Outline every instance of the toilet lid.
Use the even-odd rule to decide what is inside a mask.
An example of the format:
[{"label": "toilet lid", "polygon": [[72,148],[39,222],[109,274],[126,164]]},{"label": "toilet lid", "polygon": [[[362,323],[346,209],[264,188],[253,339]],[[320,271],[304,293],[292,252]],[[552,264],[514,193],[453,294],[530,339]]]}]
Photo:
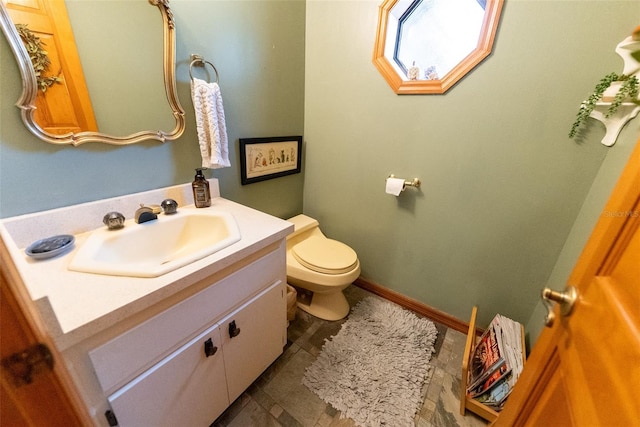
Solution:
[{"label": "toilet lid", "polygon": [[292,252],[296,260],[305,267],[317,272],[328,274],[340,274],[348,272],[352,270],[357,262],[357,255],[354,250],[345,244],[338,241],[317,236],[312,236],[296,245],[292,248]]}]

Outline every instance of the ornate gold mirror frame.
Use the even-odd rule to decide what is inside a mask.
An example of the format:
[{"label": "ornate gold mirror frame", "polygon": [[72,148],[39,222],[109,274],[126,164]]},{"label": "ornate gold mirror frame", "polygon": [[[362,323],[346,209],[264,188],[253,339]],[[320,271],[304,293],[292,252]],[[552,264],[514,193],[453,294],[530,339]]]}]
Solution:
[{"label": "ornate gold mirror frame", "polygon": [[397,67],[392,64],[393,58],[388,58],[387,40],[397,41],[397,36],[392,38],[388,34],[390,14],[394,6],[402,0],[386,0],[379,6],[379,15],[376,39],[374,48],[373,59],[374,64],[396,94],[443,94],[490,54],[498,25],[504,0],[486,0],[484,16],[476,48],[467,56],[441,78],[432,80],[411,80],[401,75]]},{"label": "ornate gold mirror frame", "polygon": [[115,145],[126,145],[148,140],[157,140],[161,141],[174,140],[181,136],[185,128],[185,113],[178,99],[175,75],[175,25],[172,12],[169,7],[169,0],[148,0],[151,5],[158,7],[163,19],[163,34],[164,38],[163,57],[163,71],[166,96],[175,119],[175,127],[172,131],[152,130],[147,130],[120,137],[92,131],[86,131],[57,135],[46,132],[34,121],[35,102],[38,90],[34,69],[28,53],[2,1],[0,1],[0,25],[14,54],[22,77],[23,91],[15,105],[21,110],[22,120],[29,131],[34,135],[44,141],[54,144],[71,144],[75,146],[88,142],[100,142]]}]

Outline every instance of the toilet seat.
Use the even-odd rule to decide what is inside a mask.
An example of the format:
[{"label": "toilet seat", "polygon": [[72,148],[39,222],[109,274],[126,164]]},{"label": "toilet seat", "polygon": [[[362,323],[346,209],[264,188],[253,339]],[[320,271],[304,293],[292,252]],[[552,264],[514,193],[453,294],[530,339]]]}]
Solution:
[{"label": "toilet seat", "polygon": [[297,244],[293,247],[291,251],[294,257],[300,264],[309,269],[320,273],[329,274],[342,274],[353,270],[357,262],[357,255],[354,250],[345,244],[338,241],[318,236],[312,236]]}]

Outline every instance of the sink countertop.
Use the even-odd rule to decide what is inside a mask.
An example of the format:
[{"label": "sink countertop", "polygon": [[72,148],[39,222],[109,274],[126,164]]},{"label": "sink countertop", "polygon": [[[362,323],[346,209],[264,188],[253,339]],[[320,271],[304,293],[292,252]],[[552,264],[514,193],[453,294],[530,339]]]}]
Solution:
[{"label": "sink countertop", "polygon": [[[34,260],[26,255],[24,249],[29,243],[14,238],[6,225],[21,217],[10,218],[0,224],[0,232],[33,300],[47,299],[56,319],[48,319],[45,312],[43,316],[51,334],[61,349],[98,332],[125,318],[149,307],[212,275],[258,251],[284,238],[293,231],[293,224],[253,209],[219,197],[212,197],[212,206],[204,209],[221,210],[232,214],[240,228],[241,240],[211,255],[158,277],[146,278],[101,275],[68,270],[67,266],[75,253],[87,238],[91,229],[80,233],[69,230],[60,233],[75,234],[76,240],[74,248],[65,254],[44,260]],[[24,221],[42,222],[48,220],[47,211],[28,215]],[[196,209],[193,205],[183,206],[179,200],[179,210]],[[55,231],[34,240],[59,233]],[[39,301],[40,309],[48,303]],[[77,206],[89,207],[91,203]],[[56,230],[55,223],[50,229]],[[188,183],[188,193],[192,189]],[[63,208],[68,211],[74,207]]]}]

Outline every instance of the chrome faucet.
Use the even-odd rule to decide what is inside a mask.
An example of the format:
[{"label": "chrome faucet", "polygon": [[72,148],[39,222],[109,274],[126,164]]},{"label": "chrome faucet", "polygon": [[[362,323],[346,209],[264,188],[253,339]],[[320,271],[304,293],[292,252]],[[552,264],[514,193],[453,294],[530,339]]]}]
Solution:
[{"label": "chrome faucet", "polygon": [[135,218],[135,222],[139,224],[157,219],[157,214],[154,213],[152,208],[141,204],[140,207],[136,210],[134,218]]}]

